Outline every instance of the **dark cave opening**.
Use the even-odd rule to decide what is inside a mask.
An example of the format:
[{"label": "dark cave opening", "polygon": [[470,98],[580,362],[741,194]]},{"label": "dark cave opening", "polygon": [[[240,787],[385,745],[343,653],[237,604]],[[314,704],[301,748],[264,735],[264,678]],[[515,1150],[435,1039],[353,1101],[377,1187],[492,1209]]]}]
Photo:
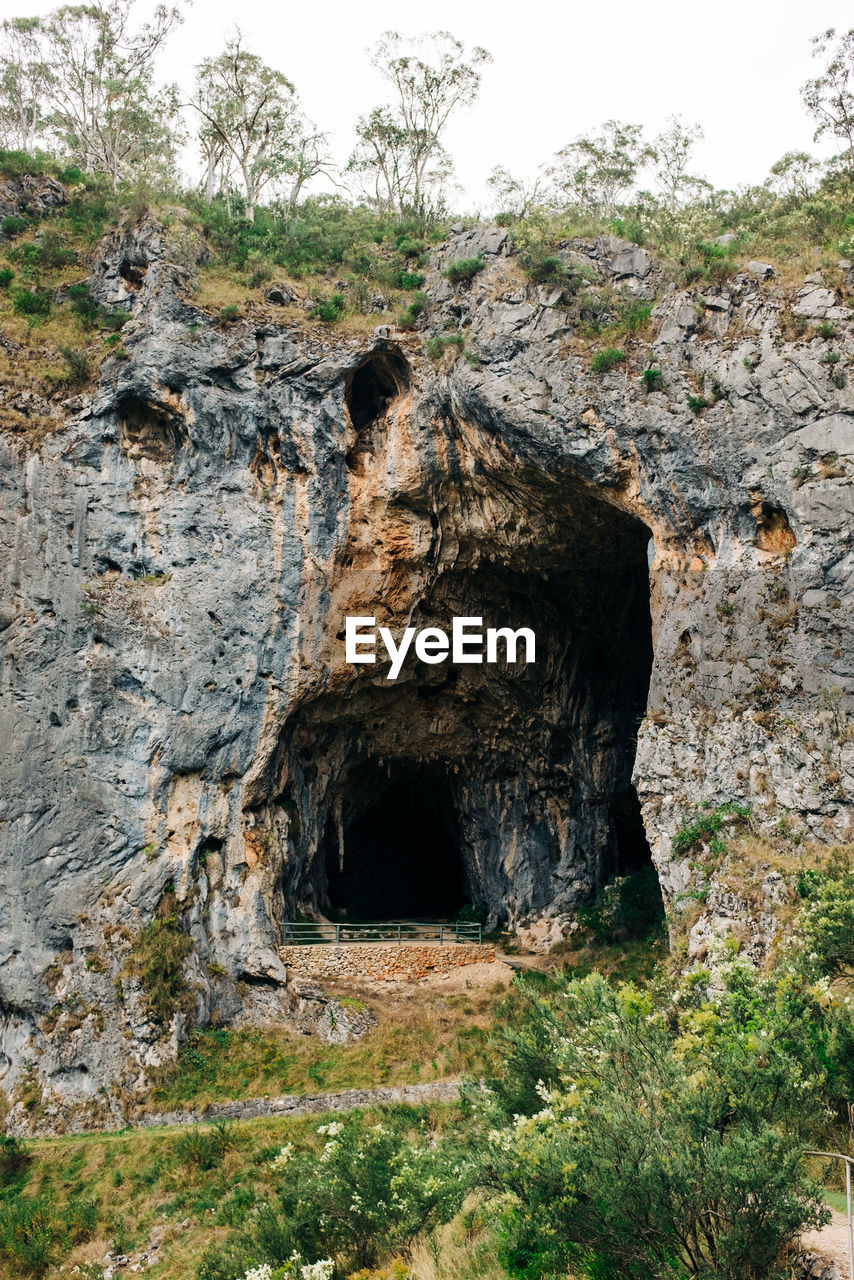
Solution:
[{"label": "dark cave opening", "polygon": [[[520,517],[515,493],[506,526],[456,537],[453,559],[425,589],[416,581],[407,621],[414,628],[439,627],[449,634],[454,617],[482,618],[484,627],[531,627],[536,633],[536,662],[471,665],[405,663],[396,680],[387,679],[381,651],[376,666],[357,670],[348,684],[317,699],[287,736],[288,775],[306,790],[306,833],[314,803],[320,824],[310,858],[292,862],[283,882],[285,899],[301,909],[329,910],[355,920],[450,917],[466,902],[485,907],[491,926],[552,910],[575,911],[615,877],[655,874],[632,776],[638,727],[646,710],[653,660],[647,525],[632,514],[573,484],[558,494],[538,494]],[[340,640],[343,620],[335,618],[330,629]],[[395,587],[406,602],[406,582]]]},{"label": "dark cave opening", "polygon": [[465,876],[453,805],[441,779],[427,770],[412,770],[389,774],[370,763],[352,772],[344,798],[339,822],[329,821],[324,844],[328,905],[332,912],[359,921],[425,918],[454,918],[465,900]]},{"label": "dark cave opening", "polygon": [[375,429],[385,418],[390,406],[410,388],[409,368],[403,356],[392,350],[373,351],[352,373],[345,388],[345,399],[351,423],[357,437],[346,455],[350,470],[357,470],[365,455],[375,453],[378,444]]},{"label": "dark cave opening", "polygon": [[622,876],[642,870],[652,865],[652,857],[643,822],[639,798],[633,785],[629,785],[626,789],[615,795],[611,807],[611,816],[614,839],[614,852],[610,874]]}]

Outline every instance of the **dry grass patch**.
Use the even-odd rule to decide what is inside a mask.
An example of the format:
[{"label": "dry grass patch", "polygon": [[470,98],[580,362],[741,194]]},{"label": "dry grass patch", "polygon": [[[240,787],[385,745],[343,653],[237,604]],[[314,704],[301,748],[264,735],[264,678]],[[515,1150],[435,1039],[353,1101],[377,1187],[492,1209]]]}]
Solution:
[{"label": "dry grass patch", "polygon": [[439,1080],[463,1074],[480,1075],[492,1064],[492,1052],[488,1042],[496,1005],[506,994],[506,983],[498,980],[489,986],[473,986],[470,990],[444,991],[438,985],[341,983],[324,985],[328,994],[372,1012],[378,1024],[357,1041],[339,1045],[328,1044],[315,1035],[306,1035],[286,1025],[234,1030],[214,1027],[194,1032],[176,1062],[153,1073],[154,1085],[150,1095],[137,1105],[137,1113],[153,1109],[163,1111],[218,1102],[286,1093],[304,1094]]}]

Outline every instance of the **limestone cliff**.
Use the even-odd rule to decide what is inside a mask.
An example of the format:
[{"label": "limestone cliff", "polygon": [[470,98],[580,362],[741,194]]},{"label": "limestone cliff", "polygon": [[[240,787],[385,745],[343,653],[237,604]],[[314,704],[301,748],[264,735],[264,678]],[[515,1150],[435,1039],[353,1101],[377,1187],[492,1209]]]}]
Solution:
[{"label": "limestone cliff", "polygon": [[[93,294],[134,311],[123,340],[129,358],[106,361],[97,391],[36,448],[2,438],[2,722],[0,980],[6,1089],[21,1088],[31,1068],[63,1100],[94,1103],[118,1082],[133,1088],[182,1035],[182,1017],[165,1032],[150,1020],[127,962],[132,939],[172,886],[195,945],[186,965],[198,1016],[236,1016],[242,1001],[275,1008],[284,974],[276,950],[286,919],[357,893],[345,850],[369,844],[371,816],[393,789],[396,805],[459,898],[486,904],[492,922],[566,921],[606,878],[642,857],[648,841],[674,921],[698,871],[672,848],[675,834],[699,805],[751,804],[758,830],[788,822],[816,840],[850,839],[854,746],[846,717],[854,690],[851,533],[854,516],[854,389],[841,372],[854,354],[849,272],[788,287],[760,263],[710,292],[676,289],[646,250],[612,239],[566,242],[559,255],[584,283],[654,302],[649,333],[631,342],[627,360],[595,373],[577,316],[558,287],[528,282],[502,229],[459,230],[432,255],[427,312],[414,333],[380,325],[371,336],[341,333],[288,308],[257,304],[232,323],[193,305],[190,271],[204,247],[147,223],[109,238],[93,268]],[[407,666],[398,680],[344,663],[343,616],[368,613],[393,629],[479,615],[490,625],[536,626],[539,654],[533,667]],[[747,907],[714,879],[703,884],[693,943]],[[387,871],[360,853],[355,878],[394,907]],[[449,261],[481,254],[486,267],[455,286],[442,274]],[[833,325],[835,364],[812,325]]]}]

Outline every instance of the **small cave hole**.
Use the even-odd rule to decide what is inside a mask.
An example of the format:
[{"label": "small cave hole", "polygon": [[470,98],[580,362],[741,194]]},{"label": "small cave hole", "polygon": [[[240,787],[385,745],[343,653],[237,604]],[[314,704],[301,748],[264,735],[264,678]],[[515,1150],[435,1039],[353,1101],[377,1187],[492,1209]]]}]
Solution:
[{"label": "small cave hole", "polygon": [[144,458],[163,463],[171,461],[179,448],[186,442],[187,436],[185,423],[179,414],[166,407],[133,395],[124,396],[118,408],[122,445],[126,453],[133,458]]},{"label": "small cave hole", "polygon": [[385,418],[391,404],[405,393],[410,384],[409,369],[403,357],[392,351],[379,351],[373,353],[359,365],[352,375],[345,389],[345,399],[351,423],[356,433],[356,442],[348,454],[348,467],[358,469],[360,459],[374,451],[373,427]]},{"label": "small cave hole", "polygon": [[328,903],[330,910],[353,921],[421,919],[454,919],[466,899],[464,870],[453,803],[440,777],[421,770],[388,775],[370,766],[355,770],[350,776],[343,801],[341,826],[330,820],[324,842]]},{"label": "small cave hole", "polygon": [[788,555],[796,545],[796,539],[790,525],[787,513],[779,506],[764,502],[756,515],[758,528],[757,535],[757,544],[760,550],[779,555]]},{"label": "small cave hole", "polygon": [[122,280],[133,290],[139,290],[144,283],[148,268],[145,264],[132,262],[126,258],[122,260],[119,269],[119,273]]}]

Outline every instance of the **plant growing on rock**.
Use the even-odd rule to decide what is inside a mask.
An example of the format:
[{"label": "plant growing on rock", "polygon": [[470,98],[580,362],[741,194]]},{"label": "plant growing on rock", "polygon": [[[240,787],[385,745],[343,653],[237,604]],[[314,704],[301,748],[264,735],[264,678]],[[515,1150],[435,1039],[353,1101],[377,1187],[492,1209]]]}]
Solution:
[{"label": "plant growing on rock", "polygon": [[592,372],[601,373],[609,371],[628,360],[626,352],[618,348],[607,348],[594,354],[591,363]]},{"label": "plant growing on rock", "polygon": [[476,257],[465,259],[457,259],[450,262],[444,273],[449,281],[454,284],[469,281],[485,267],[485,260],[481,254]]},{"label": "plant growing on rock", "polygon": [[185,1005],[189,992],[183,972],[183,962],[192,950],[193,944],[190,935],[180,928],[174,891],[167,889],[164,893],[154,919],[140,931],[135,941],[128,963],[129,971],[139,980],[143,993],[143,1000],[149,1015],[161,1024],[166,1024],[178,1009]]}]

